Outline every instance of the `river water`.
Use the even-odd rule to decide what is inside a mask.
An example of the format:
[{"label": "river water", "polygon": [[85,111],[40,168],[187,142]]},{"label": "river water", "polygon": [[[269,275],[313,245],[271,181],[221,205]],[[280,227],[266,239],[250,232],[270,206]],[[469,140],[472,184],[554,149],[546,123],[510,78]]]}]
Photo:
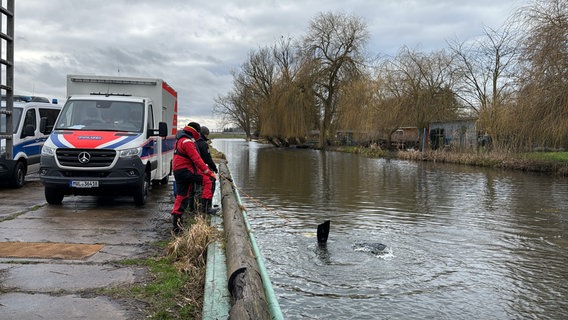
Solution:
[{"label": "river water", "polygon": [[[366,158],[351,154],[303,149],[278,149],[271,146],[241,140],[215,139],[212,146],[226,155],[231,173],[238,188],[285,319],[567,319],[568,312],[568,179],[535,174],[455,165]],[[359,241],[380,242],[388,247],[379,255],[354,250],[353,244]],[[315,235],[317,225],[331,219],[331,229],[327,246],[319,248]]]}]

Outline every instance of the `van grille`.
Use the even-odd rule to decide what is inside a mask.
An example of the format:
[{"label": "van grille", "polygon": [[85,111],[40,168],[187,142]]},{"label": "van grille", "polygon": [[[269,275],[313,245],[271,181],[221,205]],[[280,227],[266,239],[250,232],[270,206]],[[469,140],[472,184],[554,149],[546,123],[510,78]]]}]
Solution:
[{"label": "van grille", "polygon": [[56,155],[59,163],[63,166],[74,167],[81,167],[83,168],[88,167],[92,168],[97,167],[107,167],[111,165],[116,155],[115,150],[103,149],[86,149],[64,148],[58,148],[56,151]]}]

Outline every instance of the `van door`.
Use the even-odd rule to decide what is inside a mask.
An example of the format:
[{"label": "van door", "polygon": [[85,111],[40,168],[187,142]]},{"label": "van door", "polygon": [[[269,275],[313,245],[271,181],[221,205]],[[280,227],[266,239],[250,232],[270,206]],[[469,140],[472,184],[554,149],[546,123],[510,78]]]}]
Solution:
[{"label": "van door", "polygon": [[[29,108],[24,115],[24,117],[20,132],[18,146],[21,146],[21,150],[26,154],[28,160],[28,165],[39,163],[42,144],[39,139],[38,134],[38,126],[39,120],[36,108]],[[18,153],[14,152],[15,156]]]}]

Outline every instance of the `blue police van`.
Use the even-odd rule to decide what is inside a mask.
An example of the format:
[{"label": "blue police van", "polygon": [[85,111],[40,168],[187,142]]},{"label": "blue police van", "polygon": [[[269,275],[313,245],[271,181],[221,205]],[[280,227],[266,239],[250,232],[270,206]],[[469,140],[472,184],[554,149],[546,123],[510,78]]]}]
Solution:
[{"label": "blue police van", "polygon": [[[26,174],[38,171],[42,147],[53,127],[61,108],[55,99],[51,103],[47,98],[32,96],[14,96],[14,102],[12,115],[13,127],[13,132],[12,139],[13,143],[12,156],[8,158],[6,150],[6,139],[0,139],[0,184],[18,188],[24,185]],[[5,112],[0,112],[0,132],[6,132],[6,117]],[[40,131],[40,121],[45,121],[45,128],[43,132]],[[5,109],[5,97],[2,97],[2,103],[0,107]]]}]

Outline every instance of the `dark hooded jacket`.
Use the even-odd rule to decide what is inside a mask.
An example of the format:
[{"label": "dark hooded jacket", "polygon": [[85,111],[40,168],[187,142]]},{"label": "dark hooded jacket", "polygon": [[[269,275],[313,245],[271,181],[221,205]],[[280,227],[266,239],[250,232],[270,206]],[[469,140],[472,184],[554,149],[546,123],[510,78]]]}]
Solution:
[{"label": "dark hooded jacket", "polygon": [[208,139],[202,135],[201,135],[199,139],[196,141],[196,146],[200,155],[203,160],[208,166],[210,170],[218,174],[218,170],[216,165],[211,156],[208,143],[207,144]]}]

